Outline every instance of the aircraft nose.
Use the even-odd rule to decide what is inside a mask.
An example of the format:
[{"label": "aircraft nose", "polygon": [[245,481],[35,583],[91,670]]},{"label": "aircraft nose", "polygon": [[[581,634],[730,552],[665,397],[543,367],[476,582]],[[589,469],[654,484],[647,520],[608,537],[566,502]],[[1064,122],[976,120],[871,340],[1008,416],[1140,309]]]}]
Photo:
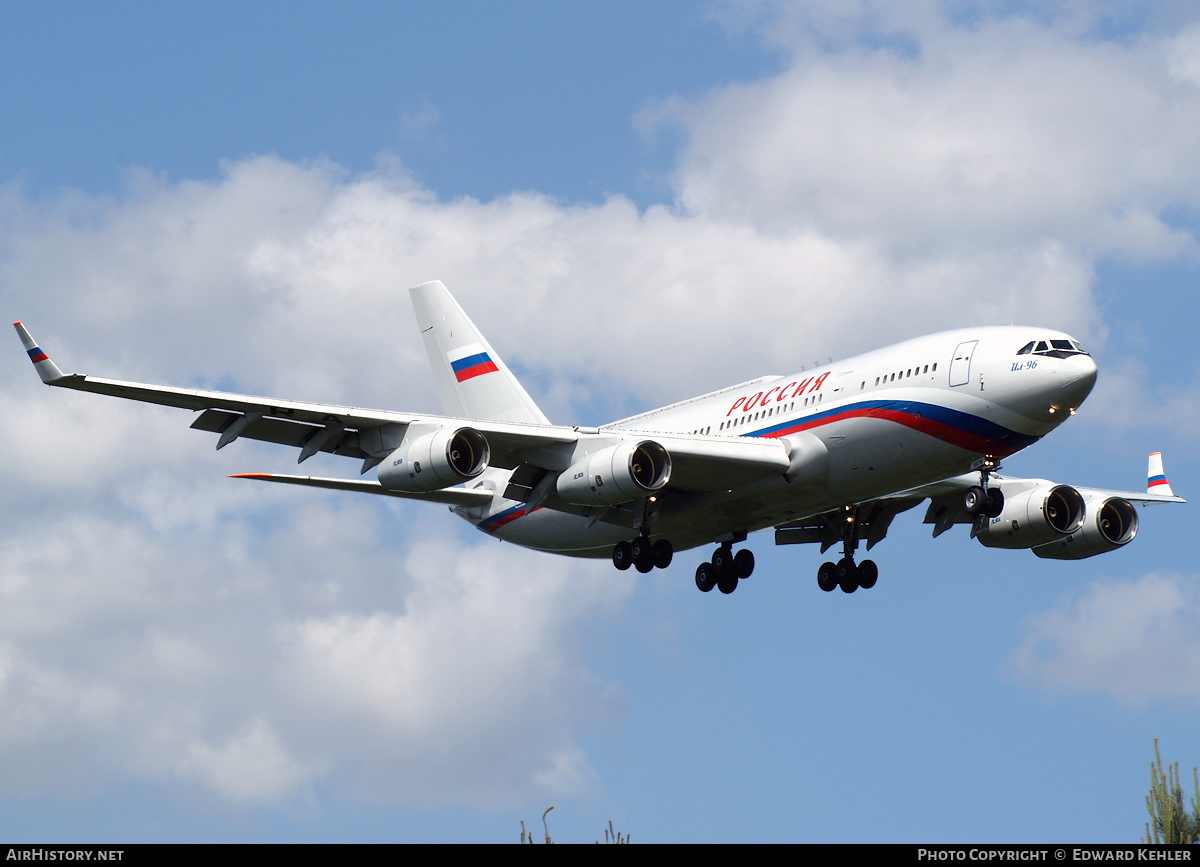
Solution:
[{"label": "aircraft nose", "polygon": [[1073,410],[1084,401],[1095,385],[1098,369],[1093,359],[1088,355],[1081,354],[1064,359],[1060,373],[1061,391],[1058,400]]}]

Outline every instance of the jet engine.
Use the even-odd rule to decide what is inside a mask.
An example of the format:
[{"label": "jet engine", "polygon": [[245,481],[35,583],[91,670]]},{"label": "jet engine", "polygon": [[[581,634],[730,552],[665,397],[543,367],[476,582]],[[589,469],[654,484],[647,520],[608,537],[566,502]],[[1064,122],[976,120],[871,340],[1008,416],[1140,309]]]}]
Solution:
[{"label": "jet engine", "polygon": [[583,459],[559,475],[556,483],[558,495],[567,502],[583,505],[612,504],[649,496],[667,485],[671,471],[671,458],[666,449],[658,443],[648,440],[639,442],[626,442],[599,451]]},{"label": "jet engine", "polygon": [[988,547],[1018,549],[1032,548],[1077,532],[1084,523],[1086,511],[1084,499],[1078,491],[1068,485],[1038,487],[1022,493],[1006,495],[1003,509],[997,518],[981,517],[982,526],[977,524],[974,534],[982,544]]},{"label": "jet engine", "polygon": [[1138,519],[1135,507],[1128,501],[1119,497],[1109,497],[1100,493],[1085,497],[1086,513],[1085,521],[1079,530],[1065,537],[1033,549],[1033,553],[1042,558],[1059,559],[1081,559],[1114,550],[1126,544],[1134,538],[1138,529]]},{"label": "jet engine", "polygon": [[402,445],[388,457],[378,471],[378,478],[383,487],[409,492],[427,492],[458,484],[478,476],[487,468],[490,458],[490,447],[484,435],[475,429],[465,427],[456,429],[443,429],[420,436]]}]

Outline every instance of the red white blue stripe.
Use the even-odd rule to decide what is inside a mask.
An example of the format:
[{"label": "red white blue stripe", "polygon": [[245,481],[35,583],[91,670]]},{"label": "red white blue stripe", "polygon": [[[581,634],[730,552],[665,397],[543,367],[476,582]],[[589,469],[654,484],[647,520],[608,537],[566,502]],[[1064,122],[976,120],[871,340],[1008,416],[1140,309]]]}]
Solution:
[{"label": "red white blue stripe", "polygon": [[1165,475],[1155,475],[1148,478],[1148,488],[1153,488],[1159,486],[1164,486],[1169,484]]},{"label": "red white blue stripe", "polygon": [[34,348],[27,350],[27,352],[31,360],[35,364],[48,360],[48,355],[43,352],[40,348],[35,346]]},{"label": "red white blue stripe", "polygon": [[476,525],[478,529],[488,533],[493,534],[502,527],[541,508],[540,506],[529,510],[526,504],[519,504],[488,517]]},{"label": "red white blue stripe", "polygon": [[451,362],[452,369],[458,382],[462,382],[483,374],[498,371],[497,367],[486,350]]},{"label": "red white blue stripe", "polygon": [[860,402],[753,430],[741,435],[748,437],[775,438],[853,418],[876,418],[900,424],[975,453],[1000,457],[1007,456],[1037,441],[1039,437],[1019,433],[980,417],[934,404],[914,401],[873,400]]}]

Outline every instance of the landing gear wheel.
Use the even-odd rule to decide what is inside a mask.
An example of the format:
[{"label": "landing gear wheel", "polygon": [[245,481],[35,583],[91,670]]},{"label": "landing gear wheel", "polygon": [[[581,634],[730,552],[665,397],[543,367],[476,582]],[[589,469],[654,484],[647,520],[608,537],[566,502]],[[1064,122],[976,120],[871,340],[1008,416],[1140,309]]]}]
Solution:
[{"label": "landing gear wheel", "polygon": [[713,554],[711,560],[712,564],[719,574],[733,574],[734,557],[731,548],[725,544],[716,549]]},{"label": "landing gear wheel", "polygon": [[736,590],[739,578],[731,570],[726,572],[722,572],[717,579],[717,588],[724,594],[731,594]]},{"label": "landing gear wheel", "polygon": [[878,577],[878,569],[875,563],[871,560],[864,560],[859,566],[859,572],[858,585],[864,589],[870,589],[876,584]]},{"label": "landing gear wheel", "polygon": [[621,541],[613,548],[612,559],[614,565],[618,570],[625,571],[632,565],[633,560],[630,542],[625,541]]},{"label": "landing gear wheel", "polygon": [[697,567],[695,578],[697,588],[703,592],[710,592],[716,584],[716,574],[714,569],[710,563],[704,562]]},{"label": "landing gear wheel", "polygon": [[986,508],[987,502],[987,495],[981,487],[977,486],[972,486],[964,493],[963,500],[963,506],[968,515],[974,517],[980,514]]},{"label": "landing gear wheel", "polygon": [[1004,506],[1004,496],[1000,488],[993,488],[986,491],[986,504],[982,512],[989,518],[993,519],[999,517],[1003,510]]},{"label": "landing gear wheel", "polygon": [[672,561],[673,557],[673,547],[669,541],[665,539],[661,539],[654,544],[654,566],[660,569],[664,569],[668,567]]},{"label": "landing gear wheel", "polygon": [[640,535],[630,542],[633,561],[635,565],[640,565],[645,562],[649,562],[652,568],[654,557],[654,552],[653,545],[647,537]]},{"label": "landing gear wheel", "polygon": [[845,557],[839,561],[836,567],[837,584],[844,593],[853,593],[858,587],[858,568],[850,557]]},{"label": "landing gear wheel", "polygon": [[826,592],[832,591],[838,584],[836,576],[836,566],[831,562],[825,562],[819,569],[817,578],[820,589]]},{"label": "landing gear wheel", "polygon": [[755,564],[754,557],[751,551],[747,549],[742,549],[737,552],[734,558],[734,571],[740,580],[744,580],[752,574]]}]

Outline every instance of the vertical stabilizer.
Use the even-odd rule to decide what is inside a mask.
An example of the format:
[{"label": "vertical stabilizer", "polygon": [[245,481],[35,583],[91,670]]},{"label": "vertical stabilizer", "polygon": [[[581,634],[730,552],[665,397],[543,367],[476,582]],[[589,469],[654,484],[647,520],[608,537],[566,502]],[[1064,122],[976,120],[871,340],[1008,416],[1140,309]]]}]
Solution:
[{"label": "vertical stabilizer", "polygon": [[1147,493],[1168,496],[1175,496],[1168,482],[1164,472],[1161,453],[1156,452],[1149,455]]},{"label": "vertical stabilizer", "polygon": [[549,424],[548,420],[440,281],[432,281],[409,290],[421,333],[426,347],[440,398],[447,415],[488,420]]}]

